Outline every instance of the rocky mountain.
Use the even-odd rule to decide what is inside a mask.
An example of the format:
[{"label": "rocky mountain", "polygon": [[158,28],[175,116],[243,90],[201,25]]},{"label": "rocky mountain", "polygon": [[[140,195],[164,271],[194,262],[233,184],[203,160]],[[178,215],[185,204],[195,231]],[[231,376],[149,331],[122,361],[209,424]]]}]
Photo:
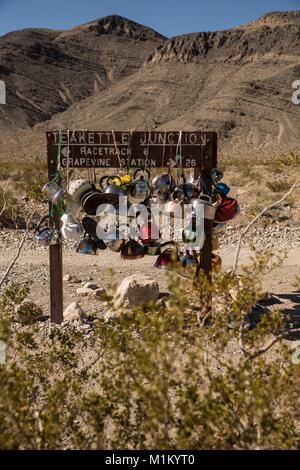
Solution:
[{"label": "rocky mountain", "polygon": [[[85,49],[83,55],[77,55],[73,63],[61,57],[59,66],[46,62],[39,54],[36,60],[40,62],[40,107],[43,100],[52,98],[51,119],[35,127],[33,132],[41,133],[50,128],[131,129],[208,129],[218,131],[221,151],[227,153],[250,154],[254,153],[271,155],[300,149],[300,129],[299,108],[292,103],[292,82],[300,78],[300,11],[292,12],[268,14],[251,23],[220,32],[201,32],[175,37],[167,40],[153,31],[118,17],[111,17],[87,24],[66,32],[30,31],[37,36],[50,38],[44,41],[59,49],[61,54],[69,54],[74,44],[88,44],[99,52],[99,57],[92,62],[93,53]],[[43,77],[52,66],[59,72],[54,81],[60,84],[57,92],[48,82],[47,94],[43,86]],[[14,108],[20,114],[24,113],[24,101]],[[46,121],[47,117],[45,113],[29,123]],[[91,63],[97,64],[97,72],[92,68]],[[65,74],[73,79],[63,78]],[[82,67],[84,60],[87,67]]]},{"label": "rocky mountain", "polygon": [[0,37],[0,79],[5,80],[7,88],[7,106],[0,106],[0,117],[1,127],[19,128],[30,127],[51,117],[55,114],[64,111],[72,104],[95,93],[106,89],[114,83],[138,70],[148,56],[165,38],[151,29],[119,16],[110,16],[64,31],[56,31],[37,29],[29,29],[13,32]]}]

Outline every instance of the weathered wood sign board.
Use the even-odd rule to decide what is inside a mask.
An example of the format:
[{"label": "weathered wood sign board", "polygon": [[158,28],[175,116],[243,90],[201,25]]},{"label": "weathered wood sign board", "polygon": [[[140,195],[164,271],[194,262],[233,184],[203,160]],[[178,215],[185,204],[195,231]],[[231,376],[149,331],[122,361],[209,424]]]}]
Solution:
[{"label": "weathered wood sign board", "polygon": [[[147,168],[151,169],[170,168],[186,168],[193,169],[195,179],[201,174],[206,188],[209,193],[212,187],[211,170],[217,166],[217,134],[213,132],[149,131],[138,132],[73,130],[47,132],[48,175],[51,181],[56,175],[59,155],[61,168]],[[50,245],[50,289],[51,321],[60,324],[63,320],[63,289],[62,266],[62,244]],[[212,258],[212,221],[205,219],[205,229],[206,239],[200,255],[200,266],[210,277]],[[55,228],[60,229],[60,219],[55,207],[50,204],[50,208],[54,213]]]},{"label": "weathered wood sign board", "polygon": [[150,132],[134,132],[132,138],[132,153],[135,157],[139,155],[141,159],[145,162],[144,166],[152,168],[175,168],[180,166],[184,168],[211,167],[214,160],[214,134],[201,132],[167,132],[154,131]]},{"label": "weathered wood sign board", "polygon": [[160,131],[138,132],[124,132],[76,130],[77,131],[55,131],[47,133],[48,149],[48,157],[55,162],[60,148],[61,166],[72,168],[118,168],[122,167],[151,168],[175,168],[180,166],[184,168],[212,168],[216,151],[216,135],[212,132],[196,132]]}]

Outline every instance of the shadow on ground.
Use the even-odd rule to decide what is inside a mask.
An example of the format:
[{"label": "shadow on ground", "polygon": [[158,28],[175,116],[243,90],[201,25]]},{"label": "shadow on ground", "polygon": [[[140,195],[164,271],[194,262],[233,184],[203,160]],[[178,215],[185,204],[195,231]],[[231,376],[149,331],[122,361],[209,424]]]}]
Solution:
[{"label": "shadow on ground", "polygon": [[300,330],[300,292],[293,292],[289,294],[277,294],[279,295],[270,294],[269,298],[258,302],[256,306],[249,317],[250,323],[253,328],[259,322],[263,315],[267,314],[270,309],[278,307],[286,318],[286,339],[292,341],[300,340],[300,333],[293,333],[290,331],[299,328]]}]

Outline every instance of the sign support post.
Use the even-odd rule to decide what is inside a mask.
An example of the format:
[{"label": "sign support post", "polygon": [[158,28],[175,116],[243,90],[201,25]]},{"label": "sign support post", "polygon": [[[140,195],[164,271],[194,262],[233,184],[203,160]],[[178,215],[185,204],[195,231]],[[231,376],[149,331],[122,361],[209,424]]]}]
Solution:
[{"label": "sign support post", "polygon": [[[59,243],[55,245],[49,245],[49,252],[50,276],[50,310],[51,322],[59,324],[63,322],[63,278],[62,255],[62,245],[61,238],[59,238]],[[51,152],[49,150],[49,140],[48,143],[48,174],[49,182],[55,178],[57,170],[57,160],[51,156]],[[55,228],[59,231],[60,229],[60,219],[55,206],[51,202],[49,205],[49,209],[53,214]]]}]

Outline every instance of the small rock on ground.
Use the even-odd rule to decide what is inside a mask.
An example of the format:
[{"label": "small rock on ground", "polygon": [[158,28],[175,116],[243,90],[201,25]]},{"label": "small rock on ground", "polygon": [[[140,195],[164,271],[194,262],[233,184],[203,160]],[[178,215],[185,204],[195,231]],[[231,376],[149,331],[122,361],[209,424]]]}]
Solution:
[{"label": "small rock on ground", "polygon": [[64,310],[63,314],[63,318],[64,322],[67,322],[81,319],[84,315],[84,311],[81,306],[77,302],[73,302]]},{"label": "small rock on ground", "polygon": [[146,306],[150,304],[150,302],[156,302],[159,297],[159,284],[154,280],[142,275],[134,274],[128,277],[123,280],[118,288],[113,300],[114,306],[116,308],[128,306]]}]

